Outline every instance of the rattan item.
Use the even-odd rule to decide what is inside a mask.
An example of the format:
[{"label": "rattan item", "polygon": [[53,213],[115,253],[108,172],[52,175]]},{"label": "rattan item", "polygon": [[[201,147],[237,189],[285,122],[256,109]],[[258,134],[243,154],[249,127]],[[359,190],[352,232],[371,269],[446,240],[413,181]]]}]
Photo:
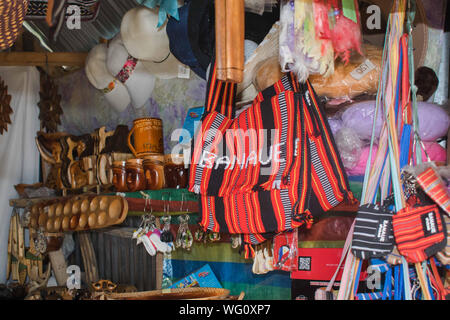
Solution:
[{"label": "rattan item", "polygon": [[28,0],[2,0],[0,3],[0,51],[10,48],[16,40],[20,32],[27,9],[28,5]]},{"label": "rattan item", "polygon": [[140,292],[124,293],[119,293],[105,294],[105,299],[108,300],[224,300],[228,297],[230,292],[228,289],[214,288],[201,288],[196,287],[196,288],[165,289],[161,290],[145,291]]}]

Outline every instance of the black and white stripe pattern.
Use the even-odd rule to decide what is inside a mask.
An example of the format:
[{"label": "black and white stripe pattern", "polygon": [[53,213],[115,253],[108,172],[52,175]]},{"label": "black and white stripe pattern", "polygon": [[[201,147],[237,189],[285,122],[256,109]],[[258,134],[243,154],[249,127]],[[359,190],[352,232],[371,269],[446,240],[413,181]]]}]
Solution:
[{"label": "black and white stripe pattern", "polygon": [[[204,168],[201,162],[203,155],[205,151],[209,151],[216,135],[221,125],[226,118],[223,114],[216,113],[215,118],[212,123],[210,128],[207,132],[202,146],[202,154],[200,155],[199,162],[197,165],[195,172],[195,179],[194,192],[198,194],[200,191],[200,187],[202,179]],[[203,133],[199,132],[197,136],[201,140]],[[199,126],[200,131],[202,126]]]},{"label": "black and white stripe pattern", "polygon": [[211,207],[211,201],[215,201],[214,200],[212,197],[208,197],[207,201],[208,203],[208,213],[209,221],[207,230],[213,230],[215,226],[214,223],[213,215],[213,211]]},{"label": "black and white stripe pattern", "polygon": [[291,229],[292,227],[292,206],[293,206],[290,200],[289,193],[289,189],[284,189],[280,190],[280,196],[283,207],[284,208],[283,213],[285,217],[285,224],[284,229]]},{"label": "black and white stripe pattern", "polygon": [[288,76],[287,75],[283,77],[282,77],[281,81],[283,86],[286,92],[287,91],[294,91],[293,87],[292,86],[290,81],[289,80]]},{"label": "black and white stripe pattern", "polygon": [[278,129],[280,133],[280,151],[279,156],[280,158],[276,160],[279,164],[279,168],[275,178],[275,180],[272,186],[273,189],[281,189],[281,183],[282,177],[286,167],[287,149],[288,122],[288,116],[287,105],[285,96],[285,92],[283,92],[278,95],[278,101],[280,106],[281,122],[281,128]]},{"label": "black and white stripe pattern", "polygon": [[336,206],[340,203],[336,198],[333,190],[326,173],[324,169],[317,151],[317,149],[315,144],[310,138],[309,143],[310,141],[311,161],[315,171],[319,178],[322,187],[326,195],[327,200],[332,207]]},{"label": "black and white stripe pattern", "polygon": [[356,218],[352,242],[352,253],[357,257],[362,259],[381,258],[391,253],[394,246],[394,239],[392,221],[393,212],[373,204],[366,204],[359,208]]}]

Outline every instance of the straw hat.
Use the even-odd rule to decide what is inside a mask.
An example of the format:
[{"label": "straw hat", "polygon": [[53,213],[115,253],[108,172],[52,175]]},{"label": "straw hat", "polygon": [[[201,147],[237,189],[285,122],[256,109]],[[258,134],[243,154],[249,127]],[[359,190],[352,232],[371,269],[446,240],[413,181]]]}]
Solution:
[{"label": "straw hat", "polygon": [[25,17],[28,5],[28,0],[2,0],[0,3],[0,50],[4,50],[9,48],[13,45],[16,40],[22,26],[24,18]]},{"label": "straw hat", "polygon": [[150,73],[159,78],[165,79],[176,78],[178,74],[180,62],[174,57],[170,50],[169,43],[169,39],[166,32],[166,24],[159,28],[156,27],[158,23],[158,11],[143,6],[139,6],[128,11],[124,16],[122,20],[120,31],[123,43],[130,55],[140,60]]},{"label": "straw hat", "polygon": [[147,102],[151,95],[155,85],[155,77],[149,73],[140,60],[133,58],[127,51],[123,44],[120,33],[119,32],[108,44],[106,63],[108,71],[124,84],[128,90],[133,107],[140,108]]},{"label": "straw hat", "polygon": [[86,60],[85,69],[86,74],[90,83],[96,88],[103,91],[105,98],[113,108],[119,112],[124,111],[131,102],[130,96],[127,89],[121,82],[116,80],[112,74],[108,70],[106,64],[106,58],[107,48],[106,44],[102,43],[95,46],[90,51]]}]

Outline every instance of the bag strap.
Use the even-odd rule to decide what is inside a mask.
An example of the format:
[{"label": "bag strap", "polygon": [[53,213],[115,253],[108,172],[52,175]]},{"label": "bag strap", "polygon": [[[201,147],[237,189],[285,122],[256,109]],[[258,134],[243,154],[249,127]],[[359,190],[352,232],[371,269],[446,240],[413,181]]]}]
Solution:
[{"label": "bag strap", "polygon": [[432,275],[436,283],[437,289],[439,292],[440,296],[440,300],[445,300],[446,292],[445,288],[442,282],[436,266],[435,259],[435,257],[432,257],[429,259],[432,272]]},{"label": "bag strap", "polygon": [[354,221],[351,226],[345,242],[344,246],[339,263],[333,276],[326,288],[326,292],[331,292],[333,286],[336,278],[340,270],[342,264],[349,251],[351,246],[352,238],[355,222],[356,221]]},{"label": "bag strap", "polygon": [[401,258],[402,262],[403,282],[404,282],[403,287],[404,285],[404,296],[405,300],[412,300],[412,296],[410,283],[409,266],[405,258],[402,256]]}]

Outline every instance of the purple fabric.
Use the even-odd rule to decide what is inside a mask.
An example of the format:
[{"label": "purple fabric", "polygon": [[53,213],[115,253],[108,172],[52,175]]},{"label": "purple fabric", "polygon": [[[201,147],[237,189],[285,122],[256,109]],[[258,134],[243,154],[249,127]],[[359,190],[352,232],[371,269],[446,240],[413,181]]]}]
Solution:
[{"label": "purple fabric", "polygon": [[[418,102],[419,131],[419,135],[423,141],[434,141],[446,135],[450,124],[450,119],[446,111],[438,105],[432,103],[422,102]],[[353,104],[344,111],[341,118],[343,127],[348,127],[356,131],[362,140],[370,140],[372,132],[373,120],[375,109],[375,100],[371,101],[366,101]],[[379,137],[383,122],[381,112],[377,116],[375,133],[376,137]]]}]

